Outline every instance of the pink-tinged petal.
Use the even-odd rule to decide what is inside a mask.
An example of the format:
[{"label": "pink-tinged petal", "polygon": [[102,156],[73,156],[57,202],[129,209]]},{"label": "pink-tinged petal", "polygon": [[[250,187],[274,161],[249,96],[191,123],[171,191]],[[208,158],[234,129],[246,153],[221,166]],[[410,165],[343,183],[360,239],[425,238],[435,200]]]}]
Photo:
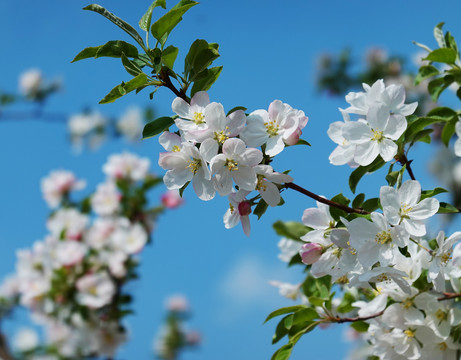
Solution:
[{"label": "pink-tinged petal", "polygon": [[186,119],[190,119],[190,105],[180,97],[178,97],[173,100],[172,107],[173,112],[177,114],[180,117]]},{"label": "pink-tinged petal", "polygon": [[226,123],[226,118],[223,106],[219,103],[213,102],[206,107],[204,112],[205,116],[206,122],[211,129],[215,131],[220,131],[225,129]]},{"label": "pink-tinged petal", "polygon": [[241,153],[242,158],[247,165],[251,167],[258,165],[262,160],[263,159],[263,155],[261,151],[257,149],[253,148],[247,148],[243,153],[242,155]]},{"label": "pink-tinged petal", "polygon": [[323,250],[322,246],[319,245],[315,243],[307,243],[305,244],[304,244],[299,252],[300,255],[303,263],[309,265],[313,264],[318,261],[322,254]]},{"label": "pink-tinged petal", "polygon": [[177,134],[166,131],[159,136],[159,142],[162,147],[164,147],[164,149],[168,151],[172,151],[175,146],[176,146],[181,149],[181,138]]},{"label": "pink-tinged petal", "polygon": [[213,183],[210,178],[208,180],[203,177],[202,173],[198,172],[194,177],[192,180],[192,184],[195,192],[196,194],[201,200],[208,201],[214,198],[215,194],[215,190],[213,184]]},{"label": "pink-tinged petal", "polygon": [[188,169],[184,169],[186,170],[170,170],[164,175],[163,180],[165,184],[165,185],[169,190],[181,188],[186,182],[191,180],[193,176],[192,172]]},{"label": "pink-tinged petal", "polygon": [[233,159],[237,156],[241,156],[245,151],[246,147],[245,143],[241,140],[237,138],[230,138],[225,141],[222,148],[223,153],[229,158]]},{"label": "pink-tinged petal", "polygon": [[402,184],[402,185],[398,190],[398,195],[400,199],[401,204],[405,204],[409,206],[413,206],[417,204],[420,198],[421,192],[421,187],[419,182],[415,180],[408,180]]},{"label": "pink-tinged petal", "polygon": [[253,169],[249,167],[245,166],[239,166],[239,169],[236,171],[231,171],[230,174],[233,178],[235,182],[239,187],[241,189],[251,191],[255,189],[257,182],[257,178],[255,173]]},{"label": "pink-tinged petal", "polygon": [[369,142],[373,138],[373,134],[369,126],[363,122],[360,121],[356,122],[352,122],[346,123],[343,127],[343,134],[346,139],[351,142],[355,144],[360,144]]},{"label": "pink-tinged petal", "polygon": [[354,158],[354,161],[358,163],[359,165],[364,166],[371,164],[376,158],[379,154],[379,146],[377,142],[375,141],[371,141],[369,142],[357,145]]},{"label": "pink-tinged petal", "polygon": [[379,149],[379,153],[383,159],[383,160],[387,162],[393,159],[395,155],[396,155],[398,150],[398,146],[391,140],[384,138],[382,140],[378,142]]},{"label": "pink-tinged petal", "polygon": [[214,174],[223,169],[227,160],[226,156],[223,154],[219,154],[217,155],[211,159],[210,163],[211,173]]},{"label": "pink-tinged petal", "polygon": [[234,137],[240,134],[240,133],[243,129],[245,127],[246,121],[246,116],[243,110],[236,110],[228,116],[228,120],[229,132],[230,130],[229,136]]},{"label": "pink-tinged petal", "polygon": [[302,221],[305,225],[314,229],[319,229],[324,230],[329,228],[331,220],[329,216],[323,211],[317,208],[309,208],[303,211]]},{"label": "pink-tinged petal", "polygon": [[356,149],[356,145],[352,145],[344,146],[338,145],[333,151],[330,155],[329,158],[330,163],[334,165],[343,165],[348,163],[354,159],[354,157]]},{"label": "pink-tinged petal", "polygon": [[285,108],[285,107],[282,101],[278,100],[274,100],[269,106],[268,112],[270,119],[275,120],[280,114],[284,112]]},{"label": "pink-tinged petal", "polygon": [[278,188],[272,183],[265,180],[262,180],[263,183],[259,190],[259,192],[266,203],[273,207],[278,205],[280,202],[280,193]]},{"label": "pink-tinged petal", "polygon": [[205,91],[200,91],[196,93],[195,93],[191,100],[191,105],[195,105],[204,108],[210,103],[209,96]]},{"label": "pink-tinged petal", "polygon": [[242,224],[243,232],[244,230],[245,235],[250,236],[251,227],[250,224],[249,216],[242,216],[241,215],[240,220]]},{"label": "pink-tinged petal", "polygon": [[213,157],[217,155],[219,149],[219,145],[214,139],[210,138],[207,138],[200,146],[200,153],[203,158],[208,162],[210,162]]},{"label": "pink-tinged petal", "polygon": [[380,131],[384,131],[387,125],[390,116],[389,109],[385,104],[378,104],[371,106],[367,114],[367,121],[372,129]]},{"label": "pink-tinged petal", "polygon": [[240,217],[237,210],[235,208],[232,212],[230,211],[232,210],[228,209],[225,214],[223,218],[224,224],[226,229],[229,229],[234,227],[239,223],[240,219]]},{"label": "pink-tinged petal", "polygon": [[174,169],[179,168],[183,168],[187,167],[187,161],[185,155],[179,152],[164,152],[159,154],[159,163],[158,161],[159,166],[166,170]]},{"label": "pink-tinged petal", "polygon": [[270,156],[273,157],[280,153],[280,152],[284,150],[285,145],[282,137],[280,136],[275,136],[273,137],[269,137],[269,139],[267,140],[265,153]]},{"label": "pink-tinged petal", "polygon": [[424,222],[416,220],[414,220],[408,221],[407,219],[403,219],[401,224],[410,235],[417,236],[424,236],[426,233],[426,228]]},{"label": "pink-tinged petal", "polygon": [[417,220],[421,220],[426,219],[434,215],[439,209],[439,202],[437,199],[433,198],[426,198],[413,207],[412,208],[408,215],[411,219]]},{"label": "pink-tinged petal", "polygon": [[386,128],[383,133],[384,136],[390,139],[395,140],[399,139],[400,137],[406,129],[407,127],[407,121],[405,117],[401,115],[391,115],[387,124]]}]

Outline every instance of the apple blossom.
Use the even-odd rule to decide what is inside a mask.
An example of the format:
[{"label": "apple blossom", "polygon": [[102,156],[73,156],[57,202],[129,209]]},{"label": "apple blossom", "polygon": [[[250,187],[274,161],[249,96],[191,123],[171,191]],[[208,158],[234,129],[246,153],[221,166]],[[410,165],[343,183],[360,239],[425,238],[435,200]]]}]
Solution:
[{"label": "apple blossom", "polygon": [[113,179],[126,178],[135,181],[139,181],[145,179],[148,173],[148,169],[150,165],[150,162],[148,158],[142,158],[130,153],[126,152],[125,153],[110,156],[107,163],[103,165],[103,170],[105,174],[109,177]]},{"label": "apple blossom", "polygon": [[88,274],[78,279],[76,286],[78,292],[76,298],[78,303],[92,308],[100,308],[103,306],[108,304],[111,300],[116,291],[116,288],[114,282],[106,272],[98,272],[100,273]]},{"label": "apple blossom", "polygon": [[251,204],[247,201],[245,197],[249,194],[249,191],[241,190],[237,192],[232,193],[228,196],[229,202],[229,208],[224,215],[223,219],[225,228],[229,229],[234,227],[240,222],[242,223],[242,227],[245,234],[249,237],[250,231],[250,227],[249,214],[251,214]]},{"label": "apple blossom", "polygon": [[78,180],[73,173],[68,171],[62,170],[58,170],[56,171],[52,171],[47,177],[42,179],[41,184],[41,188],[45,199],[48,205],[53,208],[58,206],[62,200],[70,191],[79,190],[83,189],[86,184],[84,180]]}]

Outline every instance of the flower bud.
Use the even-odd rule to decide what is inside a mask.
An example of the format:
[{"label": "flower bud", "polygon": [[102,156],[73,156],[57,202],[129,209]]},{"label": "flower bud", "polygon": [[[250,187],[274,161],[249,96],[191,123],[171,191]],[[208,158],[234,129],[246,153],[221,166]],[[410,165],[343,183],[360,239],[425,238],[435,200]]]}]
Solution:
[{"label": "flower bud", "polygon": [[305,244],[304,244],[299,252],[303,263],[309,265],[315,263],[320,257],[322,255],[323,249],[319,244],[313,243],[307,243]]},{"label": "flower bud", "polygon": [[238,204],[238,209],[240,216],[248,216],[250,213],[251,215],[251,205],[249,201],[243,201]]},{"label": "flower bud", "polygon": [[161,201],[163,205],[167,208],[172,209],[176,208],[180,206],[184,203],[184,201],[180,196],[178,191],[176,190],[170,190],[166,192],[161,196]]}]

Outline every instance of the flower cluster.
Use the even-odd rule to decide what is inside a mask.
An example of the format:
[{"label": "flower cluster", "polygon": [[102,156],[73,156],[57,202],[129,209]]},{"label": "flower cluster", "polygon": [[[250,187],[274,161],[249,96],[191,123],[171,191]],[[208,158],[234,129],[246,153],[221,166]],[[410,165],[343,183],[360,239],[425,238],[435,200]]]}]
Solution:
[{"label": "flower cluster", "polygon": [[[31,248],[17,251],[16,274],[9,278],[2,287],[1,298],[17,298],[20,304],[30,309],[34,319],[46,329],[47,343],[52,344],[58,358],[71,358],[91,356],[113,357],[117,347],[126,339],[126,331],[120,320],[129,312],[130,297],[124,290],[125,283],[136,276],[137,261],[136,256],[149,241],[149,235],[156,217],[163,207],[148,210],[145,192],[157,181],[148,173],[149,161],[129,153],[111,156],[102,169],[107,176],[106,181],[98,186],[96,192],[79,203],[72,202],[70,192],[81,188],[83,182],[67,171],[55,171],[42,181],[42,189],[47,203],[55,209],[47,222],[48,234],[43,241],[36,241]],[[91,217],[91,209],[96,216]]]},{"label": "flower cluster", "polygon": [[[164,177],[164,182],[169,189],[182,189],[191,181],[197,197],[203,200],[212,200],[217,192],[222,196],[229,196],[230,206],[224,217],[226,228],[234,227],[241,220],[246,234],[250,232],[248,217],[255,199],[247,200],[246,197],[254,190],[260,193],[256,196],[272,207],[280,204],[280,191],[277,184],[291,182],[292,178],[286,174],[275,172],[269,164],[271,158],[280,153],[286,145],[294,145],[299,141],[299,137],[308,120],[304,113],[278,100],[272,102],[267,110],[257,110],[246,116],[243,110],[238,109],[226,115],[222,104],[211,102],[206,92],[196,92],[189,103],[178,97],[173,101],[172,109],[178,116],[175,121],[179,133],[164,132],[158,140],[166,151],[160,154],[159,165],[167,171]],[[261,147],[261,151],[255,147]]]},{"label": "flower cluster", "polygon": [[[351,166],[365,166],[370,164],[380,155],[385,162],[392,160],[397,153],[398,147],[396,142],[407,128],[407,122],[405,116],[411,115],[416,109],[418,103],[405,104],[405,91],[403,85],[395,85],[385,86],[383,80],[378,80],[371,87],[363,83],[365,92],[351,92],[346,96],[346,100],[350,105],[346,110],[340,109],[343,116],[344,122],[335,122],[330,125],[328,132],[329,137],[338,145],[329,158],[331,163],[335,165],[349,164]],[[357,114],[365,117],[352,122],[349,114]]]}]

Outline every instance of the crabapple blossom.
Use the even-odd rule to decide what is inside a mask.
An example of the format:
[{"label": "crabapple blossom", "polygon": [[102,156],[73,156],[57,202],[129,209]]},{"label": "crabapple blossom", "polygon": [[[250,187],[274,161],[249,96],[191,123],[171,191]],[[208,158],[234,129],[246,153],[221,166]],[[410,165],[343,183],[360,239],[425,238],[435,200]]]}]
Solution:
[{"label": "crabapple blossom", "polygon": [[342,133],[345,139],[350,143],[356,145],[354,157],[354,161],[360,165],[365,166],[371,164],[379,154],[385,162],[390,161],[397,153],[398,148],[394,141],[398,139],[403,133],[407,126],[407,122],[404,116],[396,114],[391,115],[389,107],[381,103],[377,103],[368,109],[366,121],[349,122],[344,125]]},{"label": "crabapple blossom", "polygon": [[119,119],[116,124],[117,130],[126,137],[130,140],[140,140],[144,124],[143,120],[143,116],[140,108],[134,107],[128,109]]},{"label": "crabapple blossom", "polygon": [[53,208],[58,206],[61,202],[63,197],[64,197],[71,191],[80,190],[84,188],[86,184],[84,180],[78,180],[73,173],[68,171],[62,170],[58,170],[56,171],[52,171],[47,177],[42,179],[41,184],[41,189],[43,193],[45,200],[49,206]]},{"label": "crabapple blossom", "polygon": [[176,208],[180,206],[184,203],[184,200],[180,195],[178,190],[168,190],[168,191],[162,194],[161,199],[162,204],[166,207],[170,209],[172,209]]},{"label": "crabapple blossom", "polygon": [[59,237],[64,235],[68,239],[80,239],[82,235],[83,231],[89,222],[89,217],[81,213],[77,210],[73,208],[68,209],[60,209],[56,212],[53,215],[47,222],[47,227],[55,237]]},{"label": "crabapple blossom", "polygon": [[39,345],[39,338],[37,332],[30,328],[21,328],[16,334],[13,343],[13,347],[18,351],[22,352],[26,352],[32,350]]},{"label": "crabapple blossom", "polygon": [[388,186],[381,187],[380,192],[380,199],[383,209],[385,215],[390,224],[395,225],[402,225],[409,234],[415,236],[422,236],[426,234],[426,229],[424,221],[434,215],[439,210],[439,200],[432,198],[427,198],[420,201],[421,193],[421,187],[418,181],[412,180],[408,180],[397,190]]},{"label": "crabapple blossom", "polygon": [[76,283],[76,287],[78,291],[76,298],[78,303],[92,308],[99,308],[110,303],[111,300],[116,291],[115,285],[113,281],[107,273],[104,271],[98,273],[88,274],[78,279]]},{"label": "crabapple blossom", "polygon": [[232,189],[232,179],[240,189],[250,191],[254,190],[257,184],[257,178],[254,167],[261,162],[263,155],[258,149],[252,148],[246,148],[245,144],[242,140],[235,138],[230,138],[224,142],[222,149],[222,154],[215,155],[211,160],[210,165],[211,171],[215,176],[215,183],[217,191],[221,196],[225,196],[231,193]]},{"label": "crabapple blossom", "polygon": [[148,158],[142,158],[130,153],[126,152],[122,154],[111,155],[108,160],[108,161],[103,167],[103,172],[109,177],[113,179],[121,179],[119,178],[129,179],[135,181],[139,181],[145,179],[148,173],[148,169],[150,165],[150,162]]},{"label": "crabapple blossom", "polygon": [[266,144],[265,153],[272,157],[280,153],[285,148],[285,141],[293,142],[293,134],[298,133],[301,122],[307,122],[302,117],[300,118],[298,112],[292,108],[287,104],[283,103],[279,100],[274,100],[269,106],[268,111],[264,110],[257,110],[251,113],[247,118],[247,125],[240,135],[243,141],[250,147],[257,147]]},{"label": "crabapple blossom", "polygon": [[354,157],[357,145],[351,143],[344,137],[343,132],[344,126],[350,121],[350,117],[348,113],[340,108],[339,109],[343,116],[344,122],[339,121],[337,122],[331,123],[327,132],[330,139],[338,145],[329,156],[329,160],[331,164],[336,165],[341,165],[348,164],[352,167],[356,167],[359,165],[354,161]]},{"label": "crabapple blossom", "polygon": [[219,147],[228,139],[236,136],[241,132],[245,125],[246,121],[245,113],[241,110],[236,110],[226,117],[223,106],[218,103],[210,103],[205,110],[205,116],[209,131],[209,137],[208,137],[202,141],[200,149],[206,161],[210,162],[213,157],[218,154]]},{"label": "crabapple blossom", "polygon": [[314,263],[318,260],[322,254],[324,249],[321,245],[314,243],[307,243],[302,246],[301,250],[299,250],[299,253],[304,264],[310,265]]},{"label": "crabapple blossom", "polygon": [[139,252],[142,250],[148,239],[148,235],[142,225],[138,223],[130,224],[127,219],[123,224],[123,225],[117,228],[112,235],[112,242],[115,247],[129,255],[131,255]]},{"label": "crabapple blossom", "polygon": [[28,97],[34,97],[39,91],[43,83],[43,79],[42,74],[38,69],[30,69],[20,75],[19,82],[19,88],[22,94]]},{"label": "crabapple blossom", "polygon": [[257,165],[253,168],[257,175],[258,183],[257,181],[256,189],[260,194],[266,203],[273,207],[279,204],[281,198],[279,188],[274,184],[279,184],[292,182],[293,178],[287,174],[280,173],[274,172],[272,167],[268,165]]},{"label": "crabapple blossom", "polygon": [[95,213],[101,216],[107,216],[115,214],[120,208],[120,201],[122,197],[116,185],[111,181],[106,182],[98,185],[97,190],[91,198],[91,206]]},{"label": "crabapple blossom", "polygon": [[208,127],[205,111],[210,104],[209,95],[204,91],[200,91],[195,93],[189,104],[180,97],[175,98],[172,104],[172,110],[180,117],[175,120],[176,127],[182,131],[186,140],[191,141],[201,142],[206,139],[211,132]]},{"label": "crabapple blossom", "polygon": [[211,178],[211,174],[206,162],[201,153],[195,146],[189,143],[183,143],[180,151],[175,151],[160,153],[159,160],[159,165],[164,169],[168,170],[164,176],[164,182],[169,190],[179,189],[189,181],[192,181],[194,190],[199,198],[203,200],[211,200],[215,195],[215,190]]}]

